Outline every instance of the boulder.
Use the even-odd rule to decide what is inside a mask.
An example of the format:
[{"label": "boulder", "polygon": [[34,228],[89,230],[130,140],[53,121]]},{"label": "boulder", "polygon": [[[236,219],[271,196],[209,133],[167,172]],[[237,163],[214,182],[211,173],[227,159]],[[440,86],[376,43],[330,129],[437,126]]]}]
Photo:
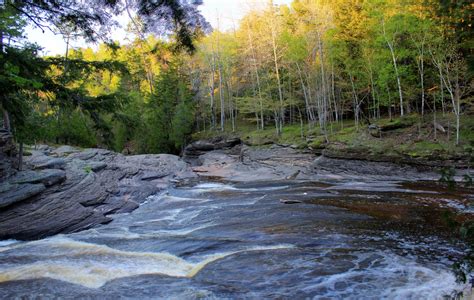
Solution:
[{"label": "boulder", "polygon": [[202,140],[196,141],[190,144],[184,149],[183,154],[183,158],[187,161],[193,163],[199,156],[204,154],[210,151],[217,150],[230,149],[238,145],[241,145],[242,143],[241,139],[236,137],[217,137],[207,140]]},{"label": "boulder", "polygon": [[49,153],[53,148],[48,145],[40,144],[36,144],[33,148],[33,150],[41,151],[41,152],[45,153]]},{"label": "boulder", "polygon": [[372,124],[368,126],[368,130],[371,136],[378,138],[381,138],[381,131],[380,127],[375,124]]},{"label": "boulder", "polygon": [[69,146],[65,145],[66,146],[61,146],[51,151],[51,154],[59,157],[63,157],[68,155],[72,153],[80,152],[80,150],[74,147]]}]

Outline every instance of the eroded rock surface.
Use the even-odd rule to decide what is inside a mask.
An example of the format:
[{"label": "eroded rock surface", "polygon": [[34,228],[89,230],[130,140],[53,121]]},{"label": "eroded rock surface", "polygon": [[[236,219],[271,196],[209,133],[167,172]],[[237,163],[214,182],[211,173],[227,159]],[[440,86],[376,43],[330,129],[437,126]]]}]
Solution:
[{"label": "eroded rock surface", "polygon": [[412,166],[397,164],[330,158],[284,145],[273,145],[269,147],[248,147],[238,139],[214,139],[195,142],[188,146],[184,152],[184,159],[169,154],[127,156],[102,149],[88,149],[82,150],[68,146],[63,146],[58,148],[42,145],[31,151],[32,155],[25,158],[25,171],[14,173],[0,183],[0,239],[36,239],[55,234],[78,231],[112,221],[113,214],[131,212],[149,197],[177,182],[198,177],[209,178],[220,178],[227,181],[244,182],[284,180],[288,181],[309,180],[319,181],[332,180],[342,180],[348,183],[370,181],[378,182],[382,180],[395,181],[438,180],[440,175],[434,171],[420,170]]},{"label": "eroded rock surface", "polygon": [[187,146],[184,150],[183,155],[186,160],[193,165],[198,164],[197,159],[202,155],[214,150],[230,150],[237,146],[242,144],[241,139],[236,137],[230,138],[217,137],[207,140],[199,140],[192,143]]},{"label": "eroded rock surface", "polygon": [[47,146],[40,146],[31,151],[32,155],[25,158],[25,171],[18,172],[1,181],[0,188],[0,239],[36,239],[55,234],[78,231],[111,221],[113,213],[126,213],[134,210],[149,196],[166,188],[174,181],[196,176],[185,162],[177,156],[164,154],[128,156],[101,149],[88,149],[82,150],[68,146],[54,148]]},{"label": "eroded rock surface", "polygon": [[[439,174],[431,169],[421,169],[413,166],[382,162],[374,162],[359,160],[336,159],[323,156],[318,156],[310,152],[296,149],[290,146],[280,145],[273,145],[269,147],[250,148],[244,145],[238,145],[233,148],[207,151],[198,156],[192,169],[202,177],[219,177],[226,180],[248,182],[262,180],[382,180],[439,180]],[[195,143],[201,146],[207,142]]]}]

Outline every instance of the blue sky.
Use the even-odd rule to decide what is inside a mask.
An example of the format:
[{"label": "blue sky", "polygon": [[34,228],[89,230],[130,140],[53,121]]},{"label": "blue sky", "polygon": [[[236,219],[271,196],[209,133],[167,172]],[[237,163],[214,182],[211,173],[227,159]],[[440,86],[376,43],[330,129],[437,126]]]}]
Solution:
[{"label": "blue sky", "polygon": [[[200,8],[203,15],[211,24],[215,28],[219,27],[222,30],[230,30],[235,26],[237,27],[240,19],[244,16],[246,12],[253,8],[264,6],[269,0],[204,0],[204,4]],[[29,27],[27,30],[27,35],[29,40],[38,44],[44,48],[44,53],[50,55],[63,54],[65,50],[65,43],[63,39],[60,35],[55,35],[49,31],[43,32],[36,28]],[[112,36],[113,40],[123,41],[125,38],[125,31],[119,29],[114,32]],[[73,47],[83,47],[87,45],[82,40],[70,42]],[[272,0],[276,4],[288,4],[292,2],[292,0]],[[126,25],[129,20],[125,17],[120,17],[119,21],[122,25]]]}]

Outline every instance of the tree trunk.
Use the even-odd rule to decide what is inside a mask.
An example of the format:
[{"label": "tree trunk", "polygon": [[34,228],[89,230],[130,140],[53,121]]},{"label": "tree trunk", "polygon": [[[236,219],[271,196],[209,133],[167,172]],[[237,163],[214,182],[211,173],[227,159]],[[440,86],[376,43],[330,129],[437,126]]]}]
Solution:
[{"label": "tree trunk", "polygon": [[314,122],[314,115],[310,106],[309,100],[308,97],[308,93],[303,79],[301,74],[301,70],[299,65],[297,61],[296,64],[297,67],[300,80],[303,91],[305,102],[306,110],[307,112],[308,122]]},{"label": "tree trunk", "polygon": [[356,128],[358,131],[359,127],[359,110],[360,106],[357,93],[356,92],[353,78],[351,74],[349,74],[352,88],[353,95],[354,109],[354,116]]},{"label": "tree trunk", "polygon": [[[459,141],[460,137],[459,138],[460,124],[460,98],[461,96],[460,91],[459,76],[458,71],[456,64],[453,69],[453,71],[455,76],[454,87],[452,82],[451,82],[449,74],[450,74],[449,65],[445,63],[445,71],[447,80],[441,71],[441,77],[443,81],[445,86],[449,93],[452,101],[453,111],[456,117],[456,145],[459,145]],[[441,68],[441,64],[442,63],[438,62],[438,67]]]},{"label": "tree trunk", "polygon": [[235,113],[233,99],[232,92],[232,88],[231,84],[227,78],[226,76],[225,84],[228,96],[229,108],[231,121],[232,127],[232,132],[235,132],[236,127],[235,120]]},{"label": "tree trunk", "polygon": [[304,137],[304,127],[303,118],[300,108],[298,107],[299,116],[300,120],[300,130],[301,138],[303,141]]},{"label": "tree trunk", "polygon": [[257,85],[258,93],[258,97],[260,106],[261,126],[262,131],[264,128],[264,120],[263,105],[263,101],[261,93],[260,77],[259,76],[257,64],[256,56],[253,44],[253,39],[250,32],[250,28],[248,24],[247,22],[248,30],[248,36],[250,44],[252,55],[254,71],[255,71]]},{"label": "tree trunk", "polygon": [[399,75],[396,57],[394,51],[394,49],[393,44],[390,43],[386,35],[385,27],[385,23],[382,19],[382,24],[384,37],[388,46],[389,47],[393,63],[398,87],[400,103],[400,110],[401,116],[404,116],[403,99],[400,76]]},{"label": "tree trunk", "polygon": [[11,131],[10,119],[8,111],[4,108],[3,109],[3,128],[9,132]]},{"label": "tree trunk", "polygon": [[209,87],[210,91],[210,99],[211,117],[211,129],[213,129],[215,128],[216,120],[215,111],[214,88],[214,74],[212,74],[211,86]]},{"label": "tree trunk", "polygon": [[[153,93],[154,89],[154,78],[152,70],[152,68],[148,62],[146,58],[144,48],[142,43],[146,42],[146,38],[141,30],[140,26],[137,24],[135,20],[130,11],[130,5],[129,0],[125,0],[125,9],[131,21],[131,22],[135,28],[137,37],[139,38],[139,45],[138,43],[141,53],[141,57],[145,72],[146,79],[148,83],[150,89],[150,93]],[[148,47],[149,49],[149,45],[147,43]]]},{"label": "tree trunk", "polygon": [[424,64],[423,49],[422,52],[420,60],[420,80],[422,96],[421,109],[422,118],[424,115],[425,98],[424,79]]},{"label": "tree trunk", "polygon": [[[454,92],[455,98],[455,103],[456,107],[455,111],[456,117],[456,145],[459,145],[460,139],[460,99],[461,97],[460,92],[460,88],[458,74],[456,74],[455,93]],[[457,72],[458,72],[458,70],[454,71]]]},{"label": "tree trunk", "polygon": [[437,129],[436,122],[437,124],[436,115],[436,98],[434,94],[433,95],[433,122],[434,138],[435,142],[437,139]]},{"label": "tree trunk", "polygon": [[271,27],[273,55],[274,61],[275,71],[277,79],[277,84],[278,88],[280,105],[279,118],[279,127],[278,134],[280,135],[282,131],[282,127],[284,122],[284,112],[283,93],[280,78],[277,51],[276,38],[276,34],[274,26],[273,21],[272,22]]},{"label": "tree trunk", "polygon": [[321,126],[324,132],[324,134],[327,140],[327,132],[326,128],[327,120],[327,115],[328,99],[327,101],[328,96],[326,82],[326,78],[324,64],[324,57],[322,43],[319,31],[317,31],[318,45],[320,57],[321,82],[321,93],[322,95],[321,100],[322,108],[321,106],[322,117],[321,122]]},{"label": "tree trunk", "polygon": [[374,119],[377,119],[377,109],[376,111],[377,104],[376,104],[375,87],[373,78],[373,74],[372,69],[369,61],[369,72],[371,84],[371,92],[373,103],[373,113]]},{"label": "tree trunk", "polygon": [[334,108],[335,118],[336,124],[339,120],[338,109],[336,101],[335,92],[335,87],[334,72],[334,68],[332,64],[331,65],[331,81],[332,89],[331,87],[332,92],[332,96],[334,104]]},{"label": "tree trunk", "polygon": [[24,149],[23,151],[24,146],[23,142],[20,142],[19,145],[18,163],[18,170],[21,171],[22,171],[23,161],[23,155]]},{"label": "tree trunk", "polygon": [[389,116],[390,121],[392,121],[392,116],[391,105],[392,107],[391,101],[391,97],[390,92],[388,86],[387,87],[387,93],[389,100],[388,110]]},{"label": "tree trunk", "polygon": [[219,92],[221,109],[220,114],[220,123],[221,131],[224,131],[225,127],[225,106],[223,89],[222,74],[222,67],[220,63],[219,64],[219,69],[218,67],[219,75]]},{"label": "tree trunk", "polygon": [[442,113],[444,117],[445,112],[445,108],[444,93],[444,87],[442,71],[442,67],[440,64],[438,68],[439,69],[440,85],[440,94],[442,109]]}]

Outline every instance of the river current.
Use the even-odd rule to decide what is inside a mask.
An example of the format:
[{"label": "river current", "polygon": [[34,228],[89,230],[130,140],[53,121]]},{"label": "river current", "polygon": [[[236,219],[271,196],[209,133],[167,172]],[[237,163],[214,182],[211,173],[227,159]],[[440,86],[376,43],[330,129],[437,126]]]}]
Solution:
[{"label": "river current", "polygon": [[460,209],[459,196],[427,187],[390,182],[355,182],[351,181],[329,182],[276,181],[248,183],[198,182],[175,188],[148,198],[135,212],[114,216],[112,223],[78,233],[59,235],[37,241],[23,242],[13,240],[0,242],[0,298],[85,298],[118,299],[124,298],[207,299],[221,298],[258,299],[268,298],[321,299],[442,299],[464,288],[454,280],[451,264],[462,255],[463,248],[437,227],[445,210]]}]

